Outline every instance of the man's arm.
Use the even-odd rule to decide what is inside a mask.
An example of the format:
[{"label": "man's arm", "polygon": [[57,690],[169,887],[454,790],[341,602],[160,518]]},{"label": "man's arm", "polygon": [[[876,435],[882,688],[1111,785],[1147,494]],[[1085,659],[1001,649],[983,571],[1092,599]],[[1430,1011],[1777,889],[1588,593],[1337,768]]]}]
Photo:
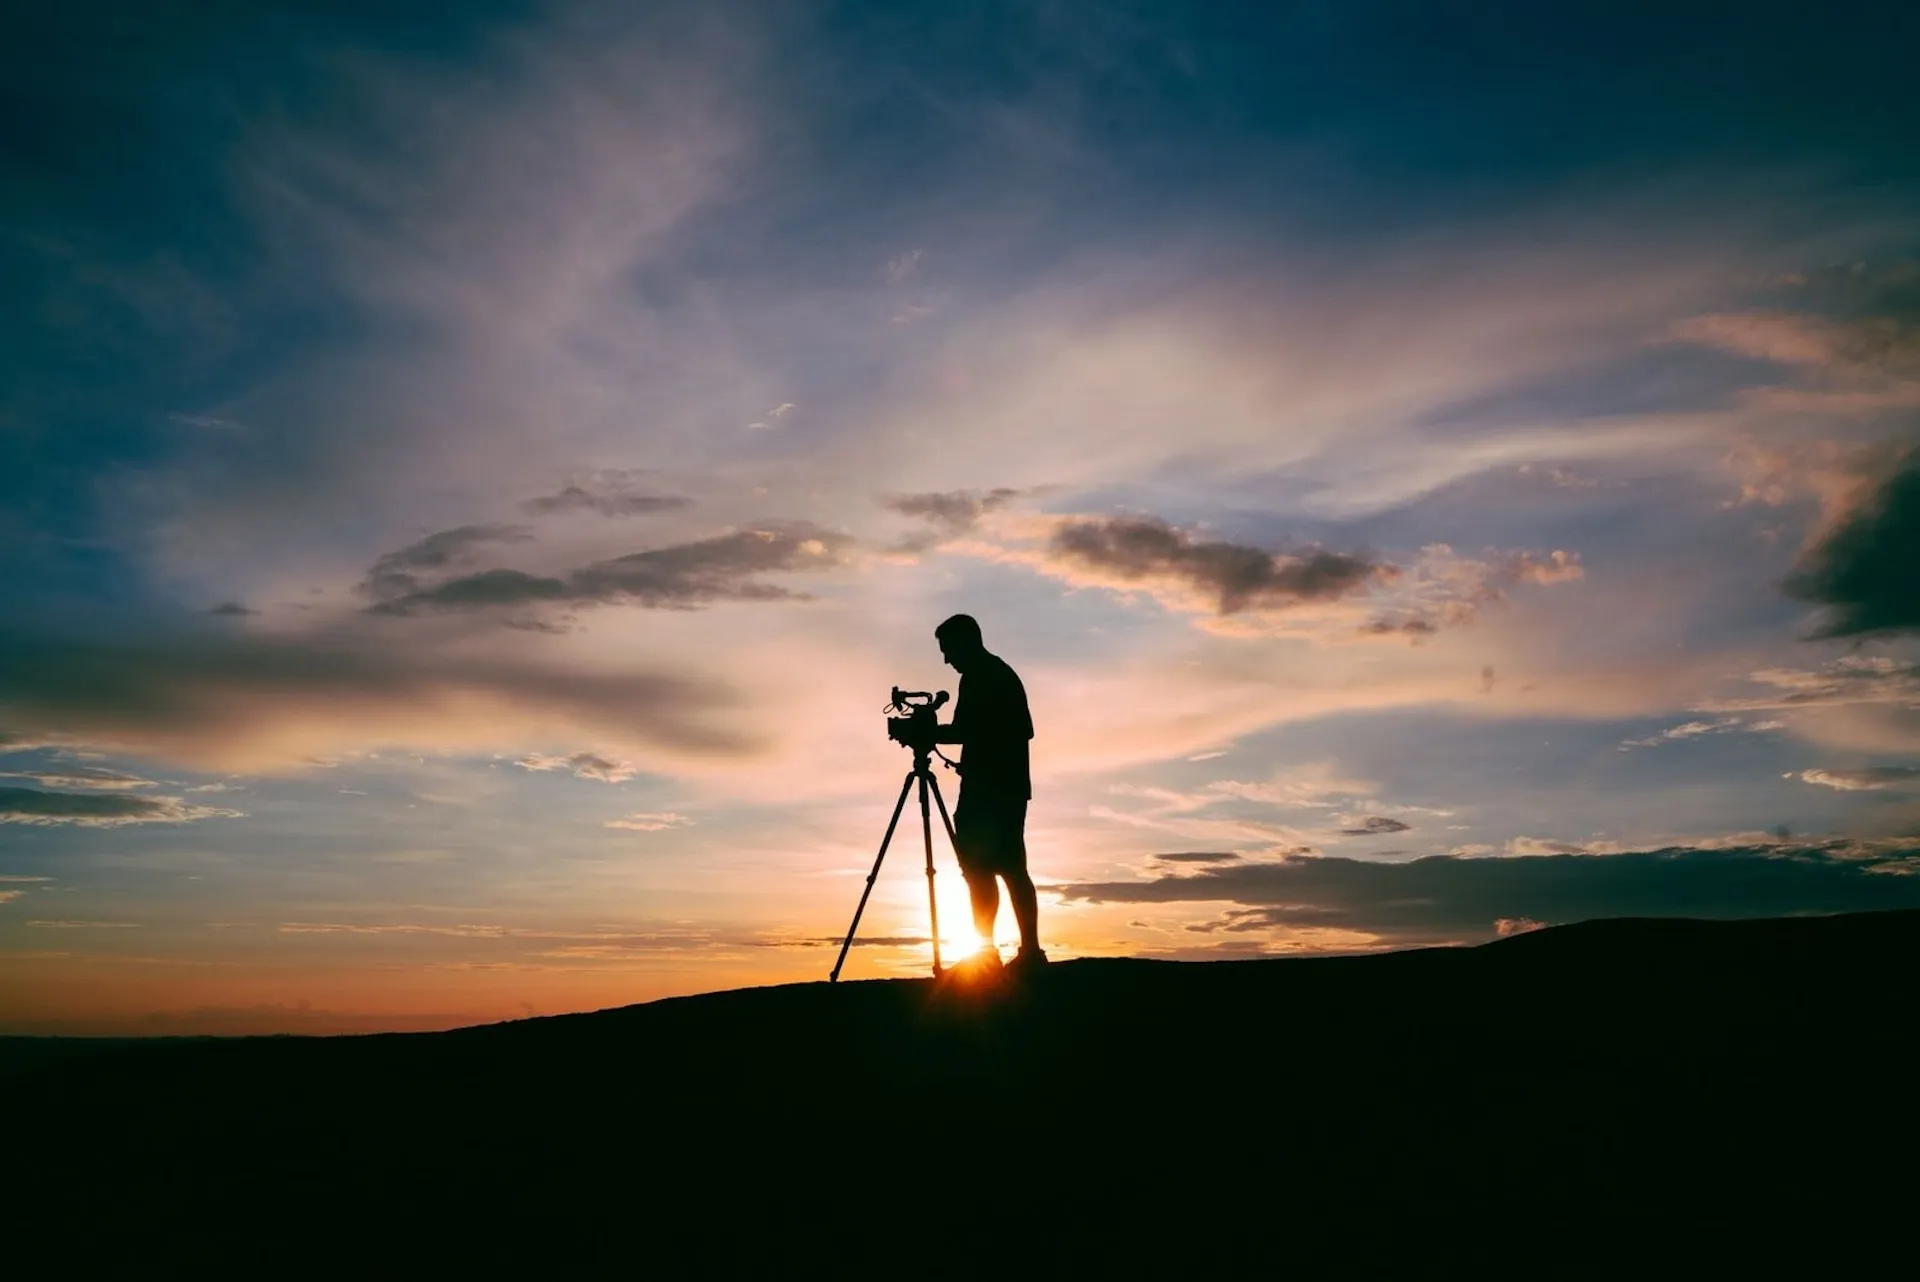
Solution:
[{"label": "man's arm", "polygon": [[958,687],[951,722],[937,725],[934,741],[936,745],[965,745],[968,737],[967,727],[972,718],[965,713],[966,697],[970,683],[963,677]]}]

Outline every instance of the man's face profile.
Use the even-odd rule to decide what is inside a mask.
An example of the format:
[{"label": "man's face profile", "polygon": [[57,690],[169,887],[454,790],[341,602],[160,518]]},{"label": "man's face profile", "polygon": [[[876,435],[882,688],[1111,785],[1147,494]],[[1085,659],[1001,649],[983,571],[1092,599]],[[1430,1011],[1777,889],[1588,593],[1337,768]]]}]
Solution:
[{"label": "man's face profile", "polygon": [[945,662],[959,672],[964,674],[974,650],[962,639],[946,636],[936,637]]}]

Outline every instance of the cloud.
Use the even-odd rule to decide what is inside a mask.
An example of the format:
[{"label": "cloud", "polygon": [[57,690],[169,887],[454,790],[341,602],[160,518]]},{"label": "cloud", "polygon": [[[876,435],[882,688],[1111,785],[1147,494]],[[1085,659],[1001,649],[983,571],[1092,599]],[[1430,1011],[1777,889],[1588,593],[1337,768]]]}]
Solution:
[{"label": "cloud", "polygon": [[793,402],[782,402],[766,412],[765,418],[747,424],[750,430],[769,430],[778,426],[798,408]]},{"label": "cloud", "polygon": [[846,535],[804,523],[739,530],[701,540],[633,553],[549,575],[502,568],[458,576],[428,586],[410,578],[404,585],[392,577],[374,588],[378,599],[368,612],[403,616],[427,612],[519,606],[628,604],[649,608],[693,609],[723,601],[802,600],[807,595],[756,578],[769,573],[814,572],[838,567],[852,540]]},{"label": "cloud", "polygon": [[112,790],[152,787],[155,781],[103,768],[79,766],[55,766],[37,770],[0,772],[0,777],[31,779],[44,786],[54,788],[71,788],[75,787]]},{"label": "cloud", "polygon": [[24,896],[28,891],[19,889],[0,889],[0,904],[7,903]]},{"label": "cloud", "polygon": [[1309,849],[1304,832],[1291,827],[1252,820],[1203,816],[1176,810],[1156,809],[1141,813],[1120,811],[1106,806],[1091,806],[1086,813],[1091,817],[1150,831],[1167,833],[1184,840],[1200,842],[1235,843],[1268,851]]},{"label": "cloud", "polygon": [[670,812],[637,812],[618,819],[608,821],[602,826],[613,829],[652,832],[690,825],[692,821],[681,815]]},{"label": "cloud", "polygon": [[1341,828],[1341,834],[1348,836],[1365,836],[1397,833],[1411,830],[1411,825],[1389,817],[1379,816],[1370,816],[1356,821],[1347,820],[1355,826]]},{"label": "cloud", "polygon": [[903,552],[921,552],[967,533],[976,527],[983,517],[1004,507],[1025,492],[1006,486],[987,490],[963,490],[890,495],[883,500],[883,505],[894,512],[926,522],[930,528],[901,542],[896,549]]},{"label": "cloud", "polygon": [[1920,509],[1920,449],[1906,454],[1866,497],[1804,556],[1782,585],[1789,596],[1828,608],[1815,636],[1821,639],[1920,632]]},{"label": "cloud", "polygon": [[575,480],[553,494],[535,497],[522,502],[521,509],[531,515],[542,516],[579,512],[615,518],[688,508],[693,501],[683,496],[657,494],[633,489],[638,473],[614,469],[606,469]]},{"label": "cloud", "polygon": [[380,557],[369,570],[361,585],[361,591],[379,601],[404,597],[419,590],[421,583],[418,571],[438,572],[469,561],[474,551],[484,545],[505,542],[528,542],[534,537],[525,526],[482,524],[463,526],[438,532]]},{"label": "cloud", "polygon": [[1313,549],[1295,553],[1278,553],[1247,545],[1200,538],[1154,517],[1067,518],[1056,526],[1049,540],[1043,568],[1075,585],[1144,590],[1171,601],[1189,603],[1198,600],[1217,614],[1228,615],[1251,609],[1271,610],[1311,601],[1332,599],[1358,592],[1397,571],[1363,556]]},{"label": "cloud", "polygon": [[1372,781],[1343,777],[1329,762],[1314,762],[1295,767],[1266,780],[1252,781],[1223,780],[1208,784],[1202,794],[1209,801],[1230,798],[1282,807],[1327,808],[1350,803],[1355,797],[1370,797],[1378,791],[1378,785]]},{"label": "cloud", "polygon": [[924,251],[919,248],[913,248],[896,255],[886,261],[881,270],[882,279],[889,285],[897,285],[903,283],[915,274],[924,256]]},{"label": "cloud", "polygon": [[[1798,777],[1804,782],[1846,792],[1882,790],[1920,781],[1920,767],[1904,766],[1882,766],[1850,769],[1810,769],[1799,773]],[[1794,777],[1790,771],[1787,777]]]},{"label": "cloud", "polygon": [[1730,717],[1711,722],[1693,721],[1678,725],[1644,738],[1624,741],[1618,745],[1617,750],[1626,751],[1636,748],[1657,746],[1661,744],[1706,735],[1723,733],[1743,726],[1742,718]]},{"label": "cloud", "polygon": [[992,538],[953,538],[945,549],[1027,567],[1076,588],[1099,588],[1124,594],[1143,593],[1168,610],[1199,616],[1198,627],[1211,634],[1247,638],[1295,634],[1339,641],[1359,637],[1399,637],[1421,642],[1448,627],[1471,623],[1483,608],[1503,600],[1510,589],[1523,584],[1549,585],[1573,582],[1585,576],[1580,556],[1574,552],[1488,549],[1482,558],[1462,556],[1447,544],[1429,544],[1405,566],[1364,554],[1310,548],[1288,552],[1206,538],[1152,516],[1055,516],[1001,517],[992,523]]},{"label": "cloud", "polygon": [[[1446,628],[1472,623],[1484,608],[1504,600],[1509,590],[1524,584],[1547,586],[1576,582],[1585,576],[1580,555],[1560,548],[1549,552],[1489,549],[1482,558],[1462,556],[1448,544],[1429,544],[1411,564],[1385,577],[1372,595],[1377,613],[1357,629],[1362,635],[1378,637],[1404,636],[1418,643]],[[1494,684],[1490,667],[1482,666],[1481,691],[1490,694]]]},{"label": "cloud", "polygon": [[[1818,273],[1795,282],[1797,309],[1778,308],[1708,314],[1683,321],[1672,330],[1674,337],[1782,367],[1786,380],[1748,390],[1742,399],[1747,410],[1786,416],[1820,414],[1837,424],[1852,419],[1868,422],[1876,416],[1920,407],[1920,291],[1915,291],[1915,266],[1910,262],[1873,270],[1858,262],[1844,273]],[[1803,478],[1786,488],[1820,488],[1816,478]]]},{"label": "cloud", "polygon": [[1528,836],[1517,836],[1506,842],[1505,851],[1508,856],[1524,857],[1546,855],[1599,855],[1620,853],[1619,843],[1609,841],[1575,842],[1545,839]]},{"label": "cloud", "polygon": [[1715,313],[1687,318],[1674,326],[1671,333],[1676,340],[1710,346],[1738,355],[1787,365],[1824,367],[1838,359],[1844,329],[1832,320],[1803,313],[1769,310]]},{"label": "cloud", "polygon": [[500,938],[528,933],[501,926],[474,924],[418,924],[412,923],[366,924],[319,922],[281,922],[276,928],[279,933],[299,934],[429,935],[464,938]]},{"label": "cloud", "polygon": [[1880,284],[1895,286],[1852,316],[1799,310],[1767,309],[1700,315],[1680,322],[1671,330],[1674,338],[1713,347],[1744,357],[1820,372],[1852,386],[1894,383],[1920,378],[1920,330],[1915,329],[1916,312],[1911,301],[1899,298],[1897,272],[1885,276]]},{"label": "cloud", "polygon": [[547,740],[561,726],[593,740],[682,757],[738,757],[755,751],[759,738],[729,724],[739,702],[731,686],[660,668],[585,669],[537,663],[518,654],[446,653],[396,646],[380,648],[339,638],[167,635],[110,642],[42,639],[0,632],[0,699],[13,721],[38,735],[172,757],[223,770],[302,765],[340,750],[374,743],[523,750],[526,739]]},{"label": "cloud", "polygon": [[0,823],[52,826],[113,827],[146,823],[185,823],[213,817],[241,817],[238,811],[193,805],[179,798],[139,796],[114,793],[61,793],[0,786]]},{"label": "cloud", "polygon": [[613,783],[623,782],[634,777],[639,769],[630,763],[610,759],[591,752],[580,752],[567,756],[553,756],[542,754],[530,754],[516,760],[515,764],[532,771],[569,770],[578,777]]},{"label": "cloud", "polygon": [[1920,872],[1920,842],[1911,839],[1867,848],[1840,841],[1810,845],[1746,845],[1715,849],[1693,846],[1598,856],[1558,853],[1489,858],[1434,856],[1393,863],[1324,856],[1245,862],[1130,882],[1066,883],[1049,888],[1066,901],[1095,903],[1224,903],[1244,906],[1217,926],[1238,933],[1326,926],[1347,929],[1390,943],[1473,941],[1498,936],[1501,922],[1563,923],[1601,917],[1644,916],[1745,917],[1920,907],[1920,876],[1887,875]]},{"label": "cloud", "polygon": [[1152,858],[1156,861],[1177,864],[1215,864],[1239,861],[1243,856],[1233,852],[1171,852],[1154,854]]},{"label": "cloud", "polygon": [[1696,710],[1706,712],[1760,711],[1863,704],[1892,704],[1920,708],[1920,664],[1902,662],[1886,656],[1849,655],[1835,660],[1819,670],[1780,668],[1755,670],[1746,679],[1752,684],[1770,689],[1771,693],[1715,700],[1698,705]]},{"label": "cloud", "polygon": [[243,432],[249,430],[245,424],[212,416],[181,413],[172,413],[167,416],[169,421],[187,426],[222,431]]},{"label": "cloud", "polygon": [[1372,797],[1378,786],[1368,781],[1339,778],[1329,764],[1317,763],[1297,768],[1264,783],[1220,779],[1191,792],[1139,784],[1114,784],[1107,789],[1111,794],[1139,798],[1152,804],[1127,816],[1102,808],[1095,813],[1141,827],[1155,827],[1196,837],[1210,834],[1240,840],[1257,839],[1272,847],[1274,843],[1293,843],[1296,849],[1306,849],[1295,829],[1204,816],[1212,808],[1238,803],[1297,809],[1359,806],[1369,813],[1340,815],[1336,821],[1345,836],[1370,836],[1409,831],[1412,826],[1390,814],[1448,816],[1452,811],[1437,807],[1393,803]]},{"label": "cloud", "polygon": [[27,927],[47,929],[135,929],[140,927],[141,923],[116,921],[54,919],[30,920],[24,923]]},{"label": "cloud", "polygon": [[214,616],[225,617],[242,617],[256,615],[258,612],[237,602],[227,601],[210,608],[207,613]]}]

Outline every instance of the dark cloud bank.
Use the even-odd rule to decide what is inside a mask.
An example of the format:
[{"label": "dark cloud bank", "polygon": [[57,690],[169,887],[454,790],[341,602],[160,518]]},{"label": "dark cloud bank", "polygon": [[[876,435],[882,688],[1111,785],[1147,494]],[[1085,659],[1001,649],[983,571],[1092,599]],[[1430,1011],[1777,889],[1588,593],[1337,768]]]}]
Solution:
[{"label": "dark cloud bank", "polygon": [[1354,826],[1341,829],[1342,836],[1366,836],[1392,834],[1411,830],[1411,826],[1402,821],[1388,817],[1376,816],[1368,816],[1358,821]]},{"label": "dark cloud bank", "polygon": [[215,816],[234,816],[237,812],[219,808],[192,805],[178,798],[131,795],[124,793],[68,793],[0,786],[0,823],[113,827],[145,823],[182,823]]},{"label": "dark cloud bank", "polygon": [[1783,586],[1790,596],[1828,607],[1828,616],[1815,635],[1822,638],[1839,638],[1920,631],[1920,449],[1907,452],[1867,499],[1814,548]]},{"label": "dark cloud bank", "polygon": [[1394,568],[1364,557],[1315,549],[1289,555],[1231,542],[1203,540],[1158,518],[1129,516],[1068,521],[1053,532],[1048,553],[1066,567],[1144,584],[1154,581],[1177,583],[1203,594],[1223,614],[1341,597],[1395,574]]},{"label": "dark cloud bank", "polygon": [[305,715],[343,716],[362,708],[368,715],[439,716],[451,704],[478,699],[509,708],[550,715],[683,751],[724,754],[751,751],[753,740],[713,724],[710,717],[736,707],[736,695],[725,684],[664,672],[604,673],[548,668],[512,659],[438,655],[391,646],[378,649],[346,642],[227,636],[161,636],[114,643],[58,640],[0,632],[0,713],[15,727],[69,736],[176,746],[199,755]]},{"label": "dark cloud bank", "polygon": [[807,599],[807,594],[759,579],[765,574],[816,571],[838,566],[852,541],[848,535],[802,523],[739,530],[701,540],[642,551],[550,574],[498,567],[441,577],[426,572],[442,570],[480,544],[522,540],[528,535],[518,526],[474,526],[448,531],[379,559],[361,585],[363,592],[375,599],[368,613],[402,616],[436,611],[547,606],[567,607],[621,603],[653,608],[696,608],[721,602]]},{"label": "dark cloud bank", "polygon": [[1270,862],[1231,862],[1138,882],[1070,883],[1051,887],[1066,900],[1099,903],[1220,903],[1238,906],[1199,929],[1249,933],[1275,927],[1322,927],[1370,932],[1395,945],[1467,941],[1494,937],[1502,920],[1557,924],[1604,917],[1675,916],[1730,918],[1920,907],[1920,838],[1897,846],[1865,848],[1841,843],[1708,849],[1685,847],[1612,855],[1567,854],[1477,858],[1438,856],[1393,863],[1324,856],[1298,856]]}]

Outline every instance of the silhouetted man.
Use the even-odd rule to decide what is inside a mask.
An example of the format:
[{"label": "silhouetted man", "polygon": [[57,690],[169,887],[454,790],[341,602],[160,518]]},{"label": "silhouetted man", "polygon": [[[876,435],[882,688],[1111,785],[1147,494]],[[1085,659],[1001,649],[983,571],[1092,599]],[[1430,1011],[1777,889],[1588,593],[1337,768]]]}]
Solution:
[{"label": "silhouetted man", "polygon": [[1023,828],[1031,792],[1029,744],[1034,732],[1023,684],[1009,664],[985,649],[977,620],[958,613],[944,621],[935,631],[945,661],[962,675],[951,724],[941,727],[938,742],[962,745],[960,791],[953,815],[958,859],[968,885],[976,931],[983,943],[977,960],[988,965],[1000,964],[993,933],[1000,899],[997,879],[1005,881],[1022,942],[1013,965],[1022,969],[1046,963],[1037,932],[1037,894],[1028,870]]}]

